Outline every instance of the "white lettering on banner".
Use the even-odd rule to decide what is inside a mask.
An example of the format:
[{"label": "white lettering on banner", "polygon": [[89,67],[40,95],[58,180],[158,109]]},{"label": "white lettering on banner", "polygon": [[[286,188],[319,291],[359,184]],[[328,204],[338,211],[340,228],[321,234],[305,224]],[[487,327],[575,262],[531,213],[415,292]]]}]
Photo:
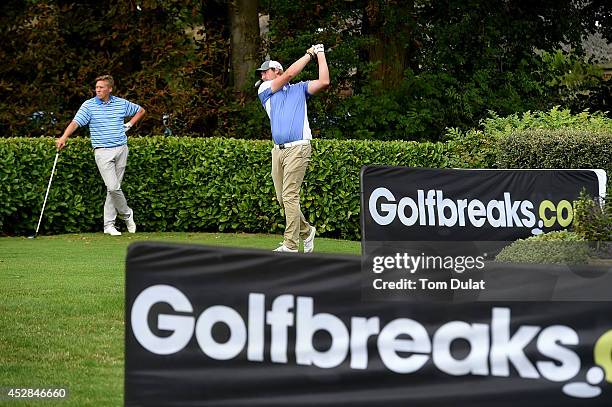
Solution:
[{"label": "white lettering on banner", "polygon": [[524,226],[530,228],[536,225],[536,218],[533,212],[534,206],[532,202],[526,200],[521,202],[520,207],[521,213],[526,217],[523,221]]},{"label": "white lettering on banner", "polygon": [[[200,347],[207,356],[217,360],[228,360],[237,356],[243,349],[247,340],[247,333],[244,321],[238,312],[231,308],[224,306],[212,306],[204,311],[198,319],[195,328],[196,337]],[[220,343],[215,340],[212,335],[212,327],[218,323],[225,324],[229,329],[230,333],[228,341],[224,343]]]},{"label": "white lettering on banner", "polygon": [[[311,365],[327,369],[337,367],[348,359],[352,369],[367,369],[370,358],[368,354],[368,339],[376,336],[377,352],[384,365],[393,372],[406,374],[418,371],[431,359],[438,369],[450,375],[489,375],[501,377],[510,377],[510,363],[521,378],[537,379],[541,377],[557,382],[571,379],[579,373],[582,361],[573,350],[563,345],[574,346],[579,344],[578,333],[568,326],[555,325],[544,328],[537,326],[520,325],[511,335],[511,312],[509,308],[493,307],[490,325],[460,321],[450,321],[440,326],[433,334],[433,341],[423,325],[417,321],[405,318],[394,319],[382,325],[379,317],[351,317],[349,330],[341,318],[329,313],[314,313],[314,298],[284,294],[273,299],[270,311],[265,311],[265,294],[249,293],[248,324],[234,308],[222,305],[212,305],[197,316],[158,314],[157,329],[171,331],[171,336],[161,337],[154,334],[147,323],[152,306],[161,303],[169,304],[175,312],[194,313],[190,301],[180,290],[168,285],[155,285],[144,290],[135,298],[130,314],[130,325],[136,339],[145,349],[155,354],[168,355],[179,352],[185,348],[195,333],[198,344],[205,355],[216,360],[227,360],[239,357],[246,345],[248,361],[264,362],[266,324],[270,326],[270,360],[275,363],[288,363],[290,329],[294,329],[296,364]],[[319,331],[327,332],[331,338],[328,350],[316,349],[313,344],[314,336]],[[536,350],[547,359],[533,364],[525,354],[525,347],[535,339]],[[457,359],[450,350],[456,340],[466,341],[469,347],[468,356]],[[218,324],[227,325],[230,337],[222,344],[212,336],[213,327]]]},{"label": "white lettering on banner", "polygon": [[[534,212],[535,206],[530,200],[512,200],[510,192],[503,192],[503,200],[494,199],[486,202],[476,199],[459,199],[455,200],[445,197],[443,190],[429,190],[425,191],[420,189],[416,191],[416,202],[413,198],[405,196],[398,200],[390,190],[384,187],[377,187],[370,195],[368,201],[368,207],[370,215],[375,222],[382,226],[390,225],[397,218],[404,226],[413,226],[418,222],[420,226],[464,227],[468,224],[478,228],[488,225],[495,228],[503,228],[518,227],[533,228],[536,224],[538,219]],[[544,200],[537,205],[539,219],[543,227],[552,227],[557,223],[563,227],[569,226],[573,220],[573,207],[569,201],[563,200],[556,204],[548,200]]]},{"label": "white lettering on banner", "polygon": [[468,212],[468,217],[472,225],[476,227],[481,227],[486,223],[486,218],[482,218],[486,215],[485,207],[481,201],[475,199],[470,201],[467,208]]},{"label": "white lettering on banner", "polygon": [[353,317],[351,320],[351,325],[350,350],[351,354],[350,367],[354,369],[367,369],[368,361],[367,343],[369,338],[379,333],[380,329],[380,323],[378,318],[367,318]]},{"label": "white lettering on banner", "polygon": [[[340,365],[346,358],[349,347],[349,333],[343,322],[337,317],[331,314],[325,313],[313,314],[313,299],[306,297],[298,297],[297,301],[296,320],[296,348],[295,350],[297,363],[303,365],[313,365],[324,368],[331,368]],[[318,330],[327,331],[330,335],[332,339],[332,343],[330,347],[327,351],[318,351],[313,346],[313,336]]]},{"label": "white lettering on banner", "polygon": [[544,356],[559,362],[558,364],[550,361],[540,361],[536,363],[538,369],[544,377],[552,381],[560,382],[569,380],[579,373],[580,367],[580,359],[576,353],[562,346],[559,346],[557,342],[566,345],[579,345],[579,339],[577,333],[572,329],[565,326],[556,325],[548,327],[542,331],[537,340],[537,347]]},{"label": "white lettering on banner", "polygon": [[[393,222],[396,216],[396,206],[392,204],[385,203],[381,204],[381,210],[384,214],[382,215],[378,212],[376,207],[378,199],[382,197],[391,202],[395,202],[395,198],[389,190],[385,188],[377,188],[372,194],[369,201],[369,208],[371,215],[375,221],[377,223],[381,225],[388,225]],[[407,224],[407,226],[411,226],[411,224]]]},{"label": "white lettering on banner", "polygon": [[[294,305],[294,297],[291,295],[281,295],[274,300],[271,311],[267,312],[267,322],[271,327],[271,361],[277,363],[287,363],[288,329],[288,327],[293,326],[293,315],[290,311]],[[264,339],[261,346],[261,352],[263,352],[263,345]]]},{"label": "white lettering on banner", "polygon": [[[457,376],[470,374],[477,375],[488,375],[488,365],[487,360],[489,352],[489,329],[488,325],[480,324],[470,324],[459,321],[454,321],[446,324],[436,331],[434,338],[434,348],[433,359],[434,363],[439,369],[448,374]],[[469,344],[470,350],[468,356],[461,360],[455,359],[451,352],[451,346],[453,342],[460,339],[465,339]]]},{"label": "white lettering on banner", "polygon": [[265,343],[264,330],[265,326],[264,322],[265,304],[265,296],[262,294],[251,294],[249,297],[248,332],[248,341],[247,356],[249,360],[262,362],[264,359],[264,353],[263,344]]},{"label": "white lettering on banner", "polygon": [[173,331],[169,337],[159,337],[150,330],[147,317],[152,306],[161,302],[167,303],[177,312],[193,313],[192,305],[186,296],[179,290],[174,287],[166,285],[157,285],[148,288],[139,294],[132,307],[131,314],[132,327],[135,337],[143,347],[153,353],[167,355],[175,353],[183,349],[191,339],[194,331],[194,318],[190,316],[185,316],[161,314],[158,317],[157,327],[162,330]]},{"label": "white lettering on banner", "polygon": [[[437,210],[438,219],[440,220],[440,226],[446,226],[450,227],[455,225],[458,220],[458,209],[453,201],[442,196],[442,191],[436,191],[436,198],[439,203]],[[445,215],[445,209],[449,209],[451,215],[447,218]]]},{"label": "white lettering on banner", "polygon": [[491,370],[493,375],[498,376],[510,376],[509,361],[513,364],[521,377],[530,378],[539,378],[538,372],[525,355],[524,350],[525,346],[533,340],[541,328],[536,326],[521,326],[511,338],[510,334],[510,310],[502,308],[494,308],[492,322]]},{"label": "white lettering on banner", "polygon": [[[431,352],[431,343],[428,335],[424,327],[419,323],[410,319],[400,318],[392,321],[384,327],[379,336],[377,344],[380,356],[386,367],[397,373],[411,373],[417,371],[426,363],[429,358],[426,354]],[[411,354],[402,358],[397,352],[406,352]],[[397,338],[401,335],[407,335],[413,339],[403,339]],[[418,353],[413,356],[412,353]]]}]

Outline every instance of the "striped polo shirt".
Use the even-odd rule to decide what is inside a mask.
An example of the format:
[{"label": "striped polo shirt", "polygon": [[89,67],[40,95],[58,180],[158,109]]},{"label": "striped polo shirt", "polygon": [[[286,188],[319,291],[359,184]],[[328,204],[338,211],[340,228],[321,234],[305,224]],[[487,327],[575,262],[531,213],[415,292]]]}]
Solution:
[{"label": "striped polo shirt", "polygon": [[308,140],[312,139],[312,135],[307,116],[307,106],[306,101],[311,96],[307,91],[308,81],[295,84],[287,84],[277,91],[273,93],[271,89],[271,85],[272,81],[265,81],[260,86],[258,90],[258,95],[260,100],[270,119],[272,136],[273,140],[275,144],[283,144],[300,140]]},{"label": "striped polo shirt", "polygon": [[105,103],[96,97],[91,98],[83,103],[73,119],[80,127],[89,125],[92,146],[95,148],[103,147],[107,148],[120,146],[127,143],[127,138],[124,128],[124,118],[133,116],[140,110],[140,106],[119,97],[110,96],[109,101]]}]

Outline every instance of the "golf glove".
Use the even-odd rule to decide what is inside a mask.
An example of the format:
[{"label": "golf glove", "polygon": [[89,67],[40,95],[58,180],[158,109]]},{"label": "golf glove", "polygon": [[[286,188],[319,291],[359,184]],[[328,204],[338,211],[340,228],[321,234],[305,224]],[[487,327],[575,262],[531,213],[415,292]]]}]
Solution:
[{"label": "golf glove", "polygon": [[322,44],[316,44],[318,45],[314,45],[313,48],[314,53],[317,54],[320,52],[324,52],[324,45]]},{"label": "golf glove", "polygon": [[305,52],[310,56],[311,60],[314,59],[316,53],[314,51],[314,45],[312,46]]},{"label": "golf glove", "polygon": [[125,123],[124,124],[124,131],[127,132],[132,126],[133,125],[129,122]]}]

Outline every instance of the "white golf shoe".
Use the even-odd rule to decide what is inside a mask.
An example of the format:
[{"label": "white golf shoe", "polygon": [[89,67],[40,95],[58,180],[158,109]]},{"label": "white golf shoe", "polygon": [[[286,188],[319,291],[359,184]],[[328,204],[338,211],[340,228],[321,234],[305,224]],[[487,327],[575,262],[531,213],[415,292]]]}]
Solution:
[{"label": "white golf shoe", "polygon": [[311,226],[311,230],[309,235],[303,242],[304,249],[304,253],[309,253],[313,252],[314,248],[314,243],[316,231],[315,227]]},{"label": "white golf shoe", "polygon": [[299,251],[296,249],[291,249],[286,246],[283,244],[277,248],[272,251],[279,252],[285,252],[296,253]]},{"label": "white golf shoe", "polygon": [[112,236],[119,236],[122,234],[113,226],[109,226],[104,229],[104,234],[108,234]]},{"label": "white golf shoe", "polygon": [[136,231],[136,225],[134,219],[134,213],[132,209],[129,217],[124,220],[126,224],[127,230],[130,233],[135,233]]}]

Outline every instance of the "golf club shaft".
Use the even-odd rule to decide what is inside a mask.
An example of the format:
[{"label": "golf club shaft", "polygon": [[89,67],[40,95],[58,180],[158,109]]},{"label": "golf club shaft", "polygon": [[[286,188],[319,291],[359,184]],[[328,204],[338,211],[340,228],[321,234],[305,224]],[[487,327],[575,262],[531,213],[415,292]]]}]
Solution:
[{"label": "golf club shaft", "polygon": [[48,184],[42,208],[37,227],[35,233],[35,237],[38,233],[39,229],[42,219],[44,212],[45,207],[49,192],[58,159],[59,155],[59,150],[56,154],[54,161],[53,167]]}]

